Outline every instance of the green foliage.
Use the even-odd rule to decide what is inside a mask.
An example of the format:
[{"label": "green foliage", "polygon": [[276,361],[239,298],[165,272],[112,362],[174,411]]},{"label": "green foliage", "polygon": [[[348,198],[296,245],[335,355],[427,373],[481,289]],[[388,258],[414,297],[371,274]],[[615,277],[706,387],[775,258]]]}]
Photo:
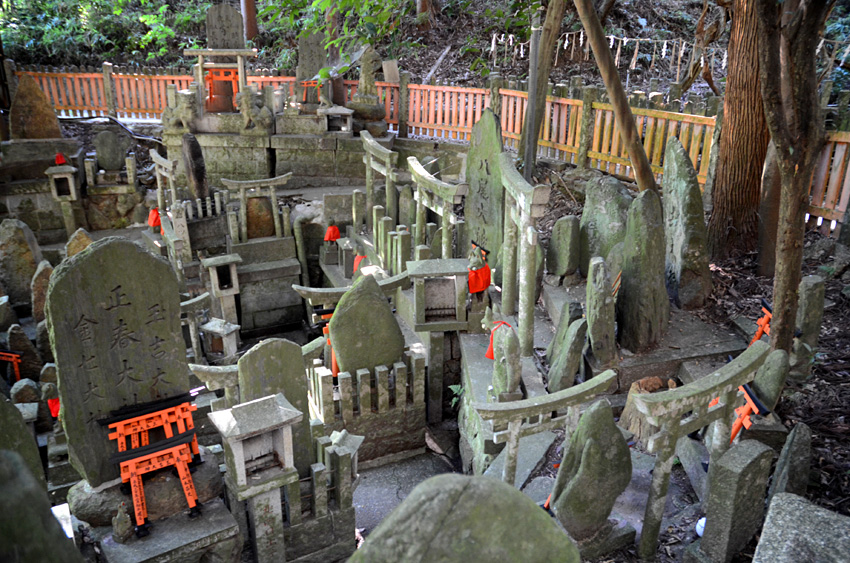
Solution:
[{"label": "green foliage", "polygon": [[198,38],[203,38],[206,11],[213,3],[209,1],[178,0],[16,0],[13,10],[0,10],[0,31],[6,56],[22,64],[36,63],[57,65],[78,64],[97,64],[105,60],[116,63],[151,62],[158,64],[182,63],[182,49],[199,45]]},{"label": "green foliage", "polygon": [[462,385],[458,384],[456,385],[449,385],[448,388],[453,394],[453,397],[451,401],[451,407],[455,407],[461,398],[465,390]]}]

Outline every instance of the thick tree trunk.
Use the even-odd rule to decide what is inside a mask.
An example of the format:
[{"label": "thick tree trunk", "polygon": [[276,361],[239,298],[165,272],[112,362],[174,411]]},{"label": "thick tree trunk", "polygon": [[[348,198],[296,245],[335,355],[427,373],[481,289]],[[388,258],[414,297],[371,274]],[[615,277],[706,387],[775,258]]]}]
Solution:
[{"label": "thick tree trunk", "polygon": [[794,334],[798,300],[797,292],[801,277],[804,220],[813,170],[824,139],[824,126],[816,86],[815,50],[828,13],[833,3],[829,0],[814,0],[807,2],[792,0],[780,4],[775,0],[756,0],[760,41],[758,47],[760,83],[766,118],[777,152],[777,159],[781,181],[781,192],[774,286],[774,316],[771,325],[771,348],[790,351]]},{"label": "thick tree trunk", "polygon": [[258,28],[256,10],[256,0],[241,0],[241,6],[243,18],[245,35],[246,40],[253,40],[258,34]]},{"label": "thick tree trunk", "polygon": [[558,37],[566,6],[566,0],[551,0],[548,6],[541,33],[538,49],[536,90],[535,103],[528,105],[536,108],[533,124],[533,129],[529,132],[529,118],[526,119],[521,135],[519,147],[526,147],[526,137],[530,134],[532,139],[538,139],[545,109],[545,98],[547,93],[549,76],[551,71]]},{"label": "thick tree trunk", "polygon": [[710,255],[716,259],[755,249],[757,241],[761,174],[768,143],[770,139],[764,115],[758,77],[758,45],[760,40],[756,16],[755,0],[734,0],[732,25],[728,53],[729,68],[724,106],[724,124],[721,131],[718,164],[713,194],[713,212],[708,224]]}]

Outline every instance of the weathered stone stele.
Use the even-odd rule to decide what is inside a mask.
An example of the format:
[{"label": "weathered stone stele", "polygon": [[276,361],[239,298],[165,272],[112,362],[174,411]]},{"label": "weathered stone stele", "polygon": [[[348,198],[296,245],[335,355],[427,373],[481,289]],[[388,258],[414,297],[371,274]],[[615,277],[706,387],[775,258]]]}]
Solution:
[{"label": "weathered stone stele", "polygon": [[16,219],[5,219],[0,225],[0,282],[8,295],[13,306],[31,303],[30,284],[38,264],[43,260],[40,248],[32,231],[25,223]]},{"label": "weathered stone stele", "polygon": [[[747,544],[758,529],[764,513],[764,498],[773,454],[769,447],[753,440],[745,440],[734,445],[718,460],[710,475],[708,497],[706,504],[706,525],[699,549],[713,561],[728,561]],[[685,560],[690,560],[687,554]]]},{"label": "weathered stone stele", "polygon": [[206,167],[202,148],[196,137],[191,133],[184,133],[182,140],[182,157],[188,185],[193,198],[197,198],[204,199],[210,196],[206,173]]},{"label": "weathered stone stele", "polygon": [[[303,413],[309,413],[307,379],[301,347],[293,342],[278,338],[271,338],[263,341],[253,347],[238,360],[238,370],[240,402],[244,403],[279,393],[283,394],[292,406]],[[313,441],[311,436],[309,416],[304,416],[301,422],[295,423],[292,427],[293,450],[296,467],[302,477],[309,475],[311,463],[315,461],[313,454]]]},{"label": "weathered stone stele", "polygon": [[578,563],[580,559],[577,548],[551,518],[526,496],[512,486],[492,478],[447,474],[431,478],[417,486],[403,502],[371,533],[365,543],[349,558],[350,563],[368,562],[373,563],[393,562],[426,563],[452,561],[557,561],[563,563]]},{"label": "weathered stone stele", "polygon": [[335,352],[340,371],[346,371],[353,374],[359,369],[371,369],[380,365],[391,366],[402,358],[404,346],[404,338],[385,296],[373,276],[367,275],[355,281],[352,287],[340,300],[329,323],[329,330],[331,343]]},{"label": "weathered stone stele", "polygon": [[[43,492],[47,490],[47,485],[37,445],[31,430],[27,426],[20,411],[9,401],[4,397],[0,396],[0,427],[2,431],[0,435],[0,450],[10,450],[19,454],[34,478],[40,485]],[[6,509],[0,512],[8,512]]]},{"label": "weathered stone stele", "polygon": [[817,346],[823,317],[825,289],[825,281],[823,277],[815,275],[804,276],[799,285],[799,301],[796,319],[796,326],[802,333],[800,337],[795,340],[792,347],[791,366],[790,376],[795,380],[800,381],[806,379],[811,373],[811,369]]},{"label": "weathered stone stele", "polygon": [[579,370],[582,357],[582,350],[585,343],[587,328],[587,320],[582,318],[571,323],[565,336],[565,340],[559,348],[558,353],[554,355],[549,372],[548,392],[553,393],[571,387]]},{"label": "weathered stone stele", "polygon": [[840,563],[846,561],[850,548],[850,518],[815,505],[804,498],[790,493],[780,493],[771,501],[760,539],[752,563],[797,563],[814,561],[820,563]]},{"label": "weathered stone stele", "polygon": [[10,108],[10,127],[11,139],[53,139],[62,137],[61,129],[53,107],[49,100],[33,77],[29,75],[23,75],[19,79],[15,97]]},{"label": "weathered stone stele", "polygon": [[546,355],[547,361],[551,364],[555,356],[558,355],[560,347],[567,342],[566,335],[570,325],[576,320],[583,316],[583,311],[581,303],[577,301],[573,301],[566,305],[562,308],[559,317],[556,333],[546,350]]},{"label": "weathered stone stele", "polygon": [[42,485],[34,478],[21,456],[14,452],[0,450],[0,493],[5,509],[0,512],[0,561],[21,562],[82,563],[84,560],[71,541],[65,535],[58,521],[52,513],[49,500]]},{"label": "weathered stone stele", "polygon": [[578,268],[580,253],[579,239],[580,235],[580,218],[576,216],[565,216],[558,219],[554,224],[547,253],[546,264],[548,273],[557,276],[563,276],[575,273]]},{"label": "weathered stone stele", "polygon": [[70,462],[93,487],[118,476],[118,467],[108,461],[109,455],[117,451],[117,446],[107,438],[108,430],[97,423],[98,419],[121,407],[167,398],[187,392],[189,388],[184,344],[181,337],[179,291],[177,279],[168,262],[152,255],[139,246],[125,239],[110,237],[94,243],[81,253],[61,263],[51,278],[47,301],[51,345],[55,351],[63,419],[68,440]]},{"label": "weathered stone stele", "polygon": [[33,318],[37,323],[43,321],[45,318],[44,308],[47,290],[50,277],[53,271],[52,265],[47,260],[42,260],[39,264],[33,277],[31,283],[31,291],[32,313]]},{"label": "weathered stone stele", "polygon": [[768,493],[768,505],[777,493],[791,493],[801,495],[805,495],[808,483],[811,461],[811,445],[812,433],[810,427],[799,421],[790,432],[783,447],[776,465],[771,484]]},{"label": "weathered stone stele", "polygon": [[113,131],[106,130],[99,133],[95,136],[94,143],[96,154],[98,167],[107,171],[119,171],[125,167],[125,157],[130,144],[129,139],[126,135],[117,133]]},{"label": "weathered stone stele", "polygon": [[[7,341],[9,349],[21,354],[21,361],[19,367],[21,378],[27,378],[38,382],[43,365],[43,363],[37,351],[21,326],[17,324],[13,324],[9,329],[7,333]],[[13,371],[11,364],[8,364],[8,373],[12,375]]]},{"label": "weathered stone stele", "polygon": [[[606,257],[611,249],[625,238],[629,209],[633,198],[628,190],[621,182],[610,176],[604,176],[587,183],[585,204],[580,223],[580,258],[579,265],[582,275],[587,276],[590,259],[595,256]],[[663,249],[663,238],[661,244]]]},{"label": "weathered stone stele", "polygon": [[209,48],[218,49],[243,49],[245,45],[243,21],[240,12],[231,5],[226,3],[212,5],[207,11],[206,22],[206,35]]},{"label": "weathered stone stele", "polygon": [[689,157],[678,138],[670,137],[665,150],[663,182],[666,247],[666,269],[668,290],[675,303],[685,310],[702,307],[712,290],[712,284],[707,249],[707,231],[697,174]]},{"label": "weathered stone stele", "polygon": [[610,367],[616,362],[617,354],[615,335],[615,324],[616,318],[615,301],[612,293],[610,277],[604,260],[600,257],[593,257],[590,262],[586,288],[587,324],[588,335],[593,356],[602,367]]},{"label": "weathered stone stele", "polygon": [[467,159],[467,182],[469,186],[465,200],[464,210],[465,227],[463,231],[462,250],[470,249],[472,239],[491,252],[489,259],[491,268],[495,269],[496,277],[500,278],[501,264],[500,251],[502,244],[504,217],[504,191],[497,157],[502,151],[502,136],[499,120],[490,109],[485,109],[479,121],[474,124]]},{"label": "weathered stone stele", "polygon": [[552,508],[556,516],[571,536],[580,543],[584,540],[588,540],[611,528],[608,518],[617,498],[628,485],[631,479],[632,467],[629,449],[622,434],[615,424],[611,408],[607,401],[597,401],[582,416],[564,452],[552,494]]},{"label": "weathered stone stele", "polygon": [[652,190],[646,190],[635,199],[629,210],[624,249],[624,259],[620,292],[617,302],[617,315],[620,344],[634,353],[642,351],[656,344],[667,331],[669,316],[669,301],[664,281],[665,276],[664,233],[661,203],[658,194]]},{"label": "weathered stone stele", "polygon": [[247,220],[247,231],[248,239],[262,238],[275,235],[274,216],[275,211],[269,198],[265,197],[253,197],[247,199],[247,206],[246,210]]},{"label": "weathered stone stele", "polygon": [[69,239],[65,247],[66,257],[69,258],[77,254],[89,246],[93,241],[90,234],[84,228],[78,228]]}]

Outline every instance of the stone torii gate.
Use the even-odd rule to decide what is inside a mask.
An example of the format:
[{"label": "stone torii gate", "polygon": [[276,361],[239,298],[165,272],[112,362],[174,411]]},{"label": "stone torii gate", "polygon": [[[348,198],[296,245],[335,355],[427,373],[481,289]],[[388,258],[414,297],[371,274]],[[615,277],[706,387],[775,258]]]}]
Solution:
[{"label": "stone torii gate", "polygon": [[[520,350],[521,356],[531,356],[533,351],[534,300],[536,279],[535,258],[535,248],[538,243],[538,233],[536,229],[536,220],[544,215],[551,188],[543,185],[531,186],[517,171],[511,153],[503,152],[498,157],[502,181],[505,192],[505,211],[503,245],[502,304],[502,313],[506,316],[517,314]],[[516,249],[518,236],[520,244],[518,269]],[[516,304],[519,290],[519,309],[517,313]]]},{"label": "stone torii gate", "polygon": [[415,198],[417,203],[416,210],[416,220],[414,236],[414,246],[425,244],[426,232],[426,207],[441,216],[442,237],[441,242],[442,258],[447,259],[452,258],[452,223],[457,224],[457,218],[453,212],[453,205],[462,203],[468,189],[468,184],[450,184],[437,179],[427,172],[416,157],[411,156],[407,159],[409,169],[416,186]]}]

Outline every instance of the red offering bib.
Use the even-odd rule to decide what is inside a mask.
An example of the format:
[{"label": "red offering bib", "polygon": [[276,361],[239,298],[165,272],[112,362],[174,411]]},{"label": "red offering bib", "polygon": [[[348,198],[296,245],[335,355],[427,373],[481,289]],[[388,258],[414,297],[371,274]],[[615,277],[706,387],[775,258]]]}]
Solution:
[{"label": "red offering bib", "polygon": [[340,237],[340,232],[337,226],[332,225],[328,227],[324,237],[324,241],[337,241]]},{"label": "red offering bib", "polygon": [[52,399],[48,399],[47,402],[51,415],[54,418],[58,417],[61,405],[59,398],[54,398]]},{"label": "red offering bib", "polygon": [[155,207],[150,209],[150,210],[147,222],[148,226],[153,227],[161,226],[161,222],[160,217],[158,212],[158,208]]},{"label": "red offering bib", "polygon": [[469,269],[468,284],[469,293],[479,293],[487,290],[491,282],[491,271],[489,265],[485,264],[483,267],[477,270],[473,270]]},{"label": "red offering bib", "polygon": [[364,259],[366,255],[357,255],[355,258],[353,266],[353,270],[354,272],[358,271],[359,268],[361,263]]},{"label": "red offering bib", "polygon": [[494,360],[493,335],[497,329],[504,325],[510,329],[511,325],[503,321],[497,321],[491,331],[489,345],[488,349],[485,356],[488,359]]}]

